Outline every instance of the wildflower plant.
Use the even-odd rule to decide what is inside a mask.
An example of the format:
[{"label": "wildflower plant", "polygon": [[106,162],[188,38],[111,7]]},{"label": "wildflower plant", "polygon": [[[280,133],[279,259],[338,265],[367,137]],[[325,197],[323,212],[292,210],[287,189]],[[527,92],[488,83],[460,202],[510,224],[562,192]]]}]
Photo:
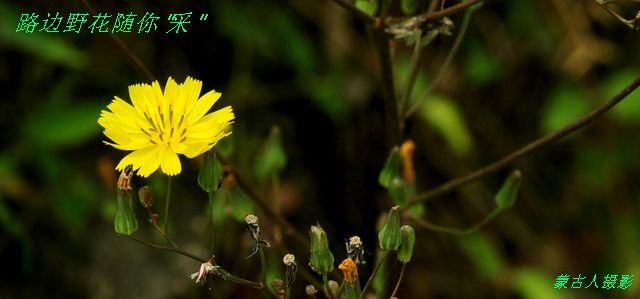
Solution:
[{"label": "wildflower plant", "polygon": [[[514,170],[494,197],[496,208],[480,222],[464,230],[439,226],[424,220],[421,203],[503,168],[518,157],[563,137],[585,125],[620,101],[640,84],[640,78],[594,114],[590,114],[575,124],[543,137],[498,161],[461,178],[455,179],[427,192],[417,193],[413,155],[418,146],[409,138],[401,142],[400,133],[408,118],[422,105],[427,96],[409,101],[415,78],[408,80],[403,97],[396,100],[392,79],[390,75],[383,78],[386,121],[390,152],[379,173],[378,183],[383,187],[392,208],[380,218],[387,220],[378,229],[376,259],[367,263],[366,248],[359,236],[352,236],[346,243],[346,251],[334,253],[342,261],[337,267],[342,273],[342,283],[331,280],[337,273],[328,235],[319,223],[310,227],[308,237],[281,215],[280,174],[288,162],[280,128],[273,126],[261,152],[257,153],[254,165],[255,178],[260,182],[271,182],[271,201],[263,200],[262,195],[234,165],[214,149],[220,140],[230,135],[235,116],[230,105],[210,113],[221,94],[213,89],[201,96],[202,82],[190,77],[180,84],[169,77],[163,90],[157,80],[151,84],[136,84],[129,87],[130,103],[116,96],[97,119],[109,140],[104,143],[127,153],[114,168],[122,173],[118,182],[117,208],[115,219],[115,231],[145,245],[183,255],[199,262],[199,269],[190,276],[197,284],[205,284],[213,277],[259,289],[274,298],[289,298],[298,273],[307,283],[305,293],[315,299],[319,293],[330,299],[342,298],[357,299],[367,296],[375,279],[387,279],[378,271],[390,273],[385,264],[388,255],[394,255],[403,266],[390,297],[395,298],[408,264],[413,260],[416,235],[414,228],[403,223],[408,221],[420,228],[456,235],[466,235],[477,231],[499,214],[513,207],[523,178],[519,170]],[[207,260],[182,249],[169,237],[168,222],[171,180],[168,181],[164,213],[164,228],[158,225],[159,214],[154,209],[153,190],[146,186],[139,190],[139,203],[147,210],[149,222],[170,246],[153,244],[134,237],[138,224],[132,198],[134,173],[145,179],[159,169],[170,178],[183,172],[179,154],[192,158],[203,154],[204,158],[197,184],[209,195],[209,206],[213,208],[216,193],[228,185],[237,185],[262,211],[268,220],[262,226],[257,215],[248,212],[244,217],[247,236],[256,250],[245,259],[259,253],[260,269],[256,281],[235,276],[216,263],[213,252]],[[414,46],[413,68],[417,68],[421,48],[429,44],[438,35],[450,35],[453,24],[445,15],[465,10],[465,17],[455,41],[456,48],[466,29],[472,12],[479,8],[479,0],[466,1],[441,11],[439,19],[428,15],[407,16],[404,21],[387,24],[385,20],[393,20],[388,7],[377,8],[377,1],[357,1],[357,5],[335,0],[375,30],[374,38],[382,56],[389,55],[389,38],[403,39]],[[278,267],[268,267],[274,256],[272,249],[290,252],[281,238],[281,233],[306,247],[309,260],[298,264],[305,256],[286,253]],[[383,72],[391,73],[390,57],[381,57]],[[380,296],[387,294],[383,280],[373,291]],[[274,269],[281,276],[270,281],[266,272]],[[371,274],[362,288],[359,272]],[[265,232],[274,236],[273,243],[262,238]],[[415,11],[403,0],[402,11]],[[359,271],[358,267],[370,267],[372,271]],[[311,271],[321,276],[320,282]],[[443,70],[450,61],[448,57]]]}]

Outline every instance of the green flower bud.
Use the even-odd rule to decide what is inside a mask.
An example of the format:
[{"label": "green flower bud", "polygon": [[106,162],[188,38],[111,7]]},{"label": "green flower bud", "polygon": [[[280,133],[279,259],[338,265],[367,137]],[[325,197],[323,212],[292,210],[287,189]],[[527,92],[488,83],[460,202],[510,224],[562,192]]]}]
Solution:
[{"label": "green flower bud", "polygon": [[222,180],[223,168],[222,164],[217,159],[215,150],[211,149],[204,154],[204,159],[202,167],[197,178],[199,186],[208,193],[214,192],[218,190],[222,184]]},{"label": "green flower bud", "polygon": [[395,206],[391,208],[391,209],[387,217],[387,221],[379,232],[378,236],[380,248],[387,251],[392,250],[397,250],[401,243],[400,223],[399,206]]},{"label": "green flower bud", "polygon": [[310,262],[309,264],[312,270],[322,275],[326,275],[329,272],[333,270],[334,266],[334,259],[333,255],[329,249],[328,244],[328,239],[326,234],[319,224],[316,226],[311,225],[310,236],[311,243],[310,248]]},{"label": "green flower bud", "polygon": [[401,170],[401,163],[402,163],[399,149],[396,145],[391,151],[388,156],[384,166],[380,173],[378,178],[378,182],[383,186],[388,189],[393,185],[394,180],[402,177]]},{"label": "green flower bud", "polygon": [[407,225],[403,225],[400,229],[401,233],[402,241],[397,253],[397,260],[403,263],[407,263],[411,260],[415,243],[415,231],[411,226]]},{"label": "green flower bud", "polygon": [[132,197],[132,193],[131,180],[133,173],[132,165],[129,165],[122,171],[117,184],[118,189],[117,194],[117,201],[114,226],[117,234],[132,235],[137,229],[137,221],[135,217],[134,208]]},{"label": "green flower bud", "polygon": [[505,181],[495,197],[495,201],[497,206],[499,210],[505,210],[510,208],[514,205],[521,182],[522,175],[519,170],[514,170]]},{"label": "green flower bud", "polygon": [[153,196],[151,187],[147,186],[143,186],[138,190],[138,194],[139,200],[142,206],[146,208],[149,208],[153,206]]},{"label": "green flower bud", "polygon": [[261,181],[281,171],[287,165],[287,157],[283,148],[279,126],[272,127],[269,135],[256,159],[255,166],[255,173],[258,180]]}]

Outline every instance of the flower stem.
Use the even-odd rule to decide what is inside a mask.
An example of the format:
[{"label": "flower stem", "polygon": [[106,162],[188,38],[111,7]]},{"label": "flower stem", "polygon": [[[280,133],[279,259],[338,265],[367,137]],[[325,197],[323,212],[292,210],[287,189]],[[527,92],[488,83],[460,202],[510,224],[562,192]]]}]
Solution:
[{"label": "flower stem", "polygon": [[331,299],[336,299],[335,294],[334,296],[333,292],[329,286],[327,274],[326,273],[322,275],[323,281],[324,286]]},{"label": "flower stem", "polygon": [[133,240],[137,242],[146,246],[166,251],[177,253],[190,258],[194,260],[199,261],[200,263],[204,263],[208,260],[203,259],[181,249],[174,247],[167,247],[150,243],[140,239],[138,239],[132,236],[126,236]]},{"label": "flower stem", "polygon": [[384,263],[389,253],[389,251],[385,251],[383,255],[371,274],[362,290],[362,295],[365,295],[366,292],[371,283],[371,282],[383,263]]},{"label": "flower stem", "polygon": [[168,230],[169,212],[169,208],[171,193],[171,176],[168,176],[167,186],[167,190],[165,203],[164,216],[164,237],[168,239],[169,234]]},{"label": "flower stem", "polygon": [[414,215],[409,216],[414,222],[423,228],[438,232],[461,236],[470,234],[478,230],[495,218],[500,212],[500,210],[496,208],[482,220],[471,227],[466,229],[461,229],[441,226],[427,221],[421,218],[413,216]]},{"label": "flower stem", "polygon": [[[280,183],[280,179],[279,174],[276,172],[272,174],[271,179],[272,186],[274,199],[273,200],[273,208],[274,212],[277,216],[281,217],[281,202]],[[274,225],[273,230],[274,240],[276,244],[279,244],[282,238],[281,234],[281,230],[280,230],[278,225]]]},{"label": "flower stem", "polygon": [[221,278],[225,280],[234,282],[252,287],[258,289],[262,289],[264,286],[264,284],[260,282],[256,282],[244,279],[233,275],[221,268],[218,268],[218,274]]},{"label": "flower stem", "polygon": [[396,294],[403,279],[406,266],[406,263],[402,263],[402,266],[400,274],[398,280],[394,289],[390,297],[395,297]]},{"label": "flower stem", "polygon": [[262,245],[258,243],[257,245],[258,247],[261,265],[261,271],[259,279],[259,281],[264,282],[266,285],[266,262],[264,252]]},{"label": "flower stem", "polygon": [[209,226],[210,224],[209,233],[209,250],[210,252],[214,252],[214,225],[213,220],[214,208],[213,206],[214,192],[210,192],[208,195],[209,203]]}]

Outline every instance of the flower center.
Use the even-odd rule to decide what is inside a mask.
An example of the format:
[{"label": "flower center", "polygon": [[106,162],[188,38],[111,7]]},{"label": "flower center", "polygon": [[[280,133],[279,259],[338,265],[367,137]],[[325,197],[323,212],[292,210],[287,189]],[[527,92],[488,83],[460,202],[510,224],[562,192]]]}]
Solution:
[{"label": "flower center", "polygon": [[150,143],[157,145],[165,145],[170,147],[173,144],[178,144],[184,142],[186,139],[186,127],[183,126],[184,119],[184,115],[180,116],[179,120],[175,123],[172,106],[169,104],[169,113],[168,117],[162,112],[160,107],[158,107],[158,113],[151,116],[146,112],[143,113],[150,127],[146,129],[141,127],[141,131],[147,136]]}]

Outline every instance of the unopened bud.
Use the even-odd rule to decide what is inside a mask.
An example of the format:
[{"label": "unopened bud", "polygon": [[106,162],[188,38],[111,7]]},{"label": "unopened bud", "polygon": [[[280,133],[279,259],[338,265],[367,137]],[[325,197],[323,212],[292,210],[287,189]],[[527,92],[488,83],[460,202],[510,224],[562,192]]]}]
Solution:
[{"label": "unopened bud", "polygon": [[208,193],[215,192],[221,187],[222,183],[223,171],[223,167],[216,157],[216,153],[214,149],[211,149],[204,154],[204,159],[202,167],[198,175],[198,183],[202,189]]},{"label": "unopened bud", "polygon": [[519,189],[521,184],[522,176],[521,172],[519,170],[515,170],[509,175],[498,192],[495,197],[495,201],[498,209],[501,210],[506,210],[512,208],[516,200]]},{"label": "unopened bud", "polygon": [[403,225],[400,229],[402,238],[402,241],[397,253],[397,260],[403,263],[407,263],[411,260],[415,243],[415,231],[411,226],[407,225]]},{"label": "unopened bud", "polygon": [[383,167],[383,168],[379,174],[378,179],[379,183],[386,188],[390,188],[394,179],[401,177],[400,171],[401,167],[401,159],[399,151],[400,151],[397,146],[392,148]]},{"label": "unopened bud", "polygon": [[114,225],[116,233],[120,234],[129,235],[133,233],[137,230],[137,221],[135,216],[132,195],[131,179],[133,174],[133,170],[132,165],[128,165],[121,173],[117,185],[118,188],[117,193],[117,201]]},{"label": "unopened bud", "polygon": [[152,207],[153,205],[153,198],[152,189],[148,186],[143,186],[138,190],[138,194],[139,200],[143,207],[148,208]]},{"label": "unopened bud", "polygon": [[325,275],[329,272],[333,270],[334,266],[334,259],[333,255],[329,249],[328,244],[328,239],[326,233],[319,224],[316,226],[311,226],[310,235],[310,265],[312,270],[322,275]]},{"label": "unopened bud", "polygon": [[395,206],[391,208],[387,218],[386,222],[380,231],[378,235],[379,242],[380,248],[387,251],[392,250],[397,250],[401,242],[400,223],[399,206]]}]

